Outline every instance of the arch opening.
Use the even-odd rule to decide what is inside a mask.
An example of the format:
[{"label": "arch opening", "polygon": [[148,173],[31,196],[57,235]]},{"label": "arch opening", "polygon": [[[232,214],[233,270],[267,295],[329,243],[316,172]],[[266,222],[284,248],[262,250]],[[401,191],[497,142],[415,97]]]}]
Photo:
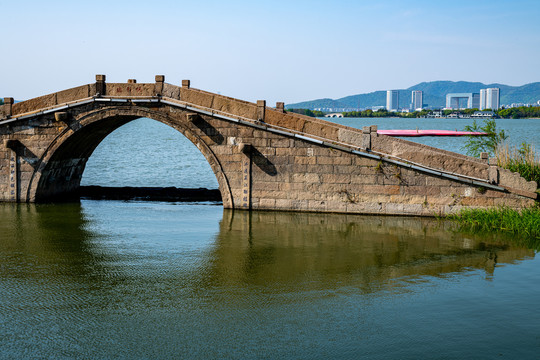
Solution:
[{"label": "arch opening", "polygon": [[[98,111],[82,116],[79,120],[80,127],[74,131],[69,131],[59,136],[42,158],[40,167],[35,173],[28,189],[28,200],[39,202],[75,200],[80,198],[82,186],[93,185],[92,181],[101,176],[106,181],[98,185],[107,186],[106,179],[103,169],[114,172],[107,162],[107,157],[127,156],[133,158],[132,165],[136,163],[136,157],[142,152],[155,159],[159,157],[161,161],[147,161],[142,166],[148,166],[146,178],[154,177],[156,181],[144,185],[146,189],[162,187],[202,188],[204,184],[214,189],[218,188],[225,207],[230,207],[230,191],[227,180],[215,155],[207,144],[191,129],[183,123],[164,114],[149,110],[147,114],[141,114],[140,108],[133,114],[128,110],[123,114],[111,116],[110,112]],[[85,170],[92,155],[103,141],[110,135],[115,139],[114,133],[118,130],[121,135],[125,135],[121,129],[126,125],[129,131],[129,123],[137,125],[138,120],[155,125],[152,134],[137,134],[139,139],[144,138],[146,144],[137,144],[137,139],[126,139],[120,144],[109,144],[105,141],[105,149],[98,149],[98,153],[114,150],[116,154],[109,154],[96,169],[95,164],[90,161],[91,170],[86,177]],[[139,187],[145,182],[132,179],[126,181],[126,174],[117,174],[117,181],[112,186],[122,187],[127,186]],[[180,152],[175,150],[171,155],[160,144],[168,141],[174,143],[174,139],[182,139]],[[168,165],[166,159],[173,157],[173,161],[181,164],[180,168],[167,171],[156,172],[162,164]],[[174,174],[182,170],[190,173],[174,185]],[[186,155],[181,153],[181,149],[188,151],[187,158],[191,163],[185,164]],[[167,129],[164,133],[165,139],[159,137],[159,130]],[[132,126],[131,135],[141,128],[137,126]],[[129,149],[119,147],[123,144],[134,145]],[[129,166],[130,159],[124,159],[124,166]],[[153,150],[161,148],[158,154]],[[148,148],[148,144],[156,145]],[[130,174],[137,174],[132,170]]]}]

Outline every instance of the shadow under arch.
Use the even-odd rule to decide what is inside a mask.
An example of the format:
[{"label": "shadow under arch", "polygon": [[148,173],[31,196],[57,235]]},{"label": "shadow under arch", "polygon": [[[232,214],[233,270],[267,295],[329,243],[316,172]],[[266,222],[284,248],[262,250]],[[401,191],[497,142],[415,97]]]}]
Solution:
[{"label": "shadow under arch", "polygon": [[190,127],[190,123],[184,114],[174,117],[165,112],[154,109],[114,106],[105,108],[95,109],[81,114],[75,119],[54,139],[41,157],[31,177],[27,195],[28,201],[43,202],[54,200],[62,200],[78,198],[80,184],[87,161],[97,147],[107,136],[120,127],[138,118],[149,118],[169,126],[178,131],[196,146],[208,162],[217,180],[224,208],[233,208],[231,188],[218,159],[208,144]]}]

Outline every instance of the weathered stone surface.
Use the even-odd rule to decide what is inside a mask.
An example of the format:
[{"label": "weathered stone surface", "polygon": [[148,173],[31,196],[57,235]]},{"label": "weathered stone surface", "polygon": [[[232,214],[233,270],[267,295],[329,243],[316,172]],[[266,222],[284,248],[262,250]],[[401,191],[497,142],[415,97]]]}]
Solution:
[{"label": "weathered stone surface", "polygon": [[500,185],[515,189],[520,189],[525,191],[532,192],[536,191],[538,184],[533,181],[528,181],[521,177],[518,173],[512,172],[510,170],[504,169],[499,168],[499,181]]},{"label": "weathered stone surface", "polygon": [[57,103],[60,104],[74,101],[92,96],[93,94],[90,93],[90,85],[84,85],[70,89],[65,90],[57,93]]},{"label": "weathered stone surface", "polygon": [[57,104],[57,95],[58,94],[54,93],[25,101],[13,104],[12,109],[12,115],[22,114],[46,108],[51,107]]}]

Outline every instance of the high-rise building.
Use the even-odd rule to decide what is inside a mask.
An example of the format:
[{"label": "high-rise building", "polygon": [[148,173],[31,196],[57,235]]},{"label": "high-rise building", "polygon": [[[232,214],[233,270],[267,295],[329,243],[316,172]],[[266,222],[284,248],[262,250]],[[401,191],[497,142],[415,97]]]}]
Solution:
[{"label": "high-rise building", "polygon": [[399,108],[399,91],[397,90],[388,90],[387,92],[386,109],[389,111],[397,111]]},{"label": "high-rise building", "polygon": [[480,94],[478,93],[473,93],[472,96],[472,102],[469,108],[479,109],[480,105]]},{"label": "high-rise building", "polygon": [[487,97],[486,89],[481,89],[480,92],[480,99],[479,110],[484,110],[487,108],[486,105],[486,95]]},{"label": "high-rise building", "polygon": [[[446,95],[446,109],[464,109],[479,108],[480,104],[480,94],[476,93],[451,93]],[[464,103],[466,100],[466,106]]]},{"label": "high-rise building", "polygon": [[479,109],[482,110],[487,109],[498,110],[500,107],[500,88],[488,88],[486,89],[480,89],[480,105]]},{"label": "high-rise building", "polygon": [[421,110],[423,106],[423,92],[421,91],[412,91],[411,96],[411,110]]},{"label": "high-rise building", "polygon": [[500,89],[498,88],[489,88],[487,89],[486,90],[486,109],[498,110],[500,107]]}]

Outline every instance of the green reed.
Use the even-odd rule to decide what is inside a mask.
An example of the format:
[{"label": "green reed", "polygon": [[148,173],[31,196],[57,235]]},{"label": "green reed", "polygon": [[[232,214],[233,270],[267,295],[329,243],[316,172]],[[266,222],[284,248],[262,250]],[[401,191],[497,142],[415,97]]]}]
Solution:
[{"label": "green reed", "polygon": [[506,144],[501,144],[496,148],[495,155],[497,159],[497,165],[510,170],[510,171],[517,172],[524,178],[529,181],[536,181],[538,187],[540,187],[540,156],[538,156],[533,146],[523,142],[520,148],[515,147],[511,148]]},{"label": "green reed", "polygon": [[540,251],[540,206],[537,205],[532,207],[519,210],[516,210],[504,207],[488,209],[464,209],[457,214],[449,215],[447,218],[457,223],[460,229],[475,232],[500,232],[516,235],[516,241],[522,241]]}]

